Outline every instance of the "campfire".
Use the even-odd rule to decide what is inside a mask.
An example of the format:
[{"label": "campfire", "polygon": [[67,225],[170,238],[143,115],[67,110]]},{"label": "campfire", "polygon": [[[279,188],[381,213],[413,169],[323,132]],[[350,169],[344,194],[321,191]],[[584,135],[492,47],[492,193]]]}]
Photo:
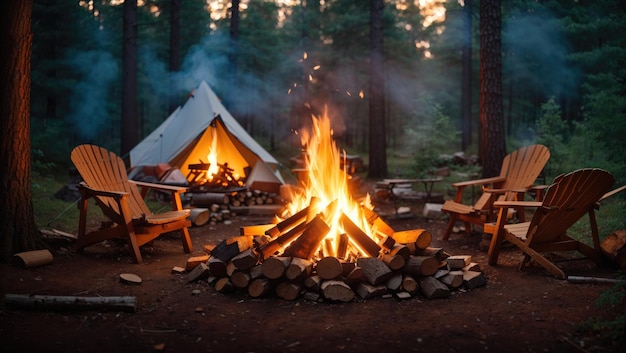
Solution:
[{"label": "campfire", "polygon": [[245,289],[254,298],[274,293],[284,299],[293,300],[302,296],[312,300],[352,301],[357,295],[364,299],[382,295],[394,295],[400,298],[409,298],[420,293],[429,298],[448,297],[451,290],[464,286],[469,288],[484,285],[485,279],[477,265],[471,262],[471,256],[452,256],[439,248],[430,247],[432,235],[425,229],[395,231],[375,212],[368,195],[361,201],[353,199],[348,186],[348,176],[341,166],[346,153],[341,153],[334,142],[330,119],[325,115],[319,118],[313,117],[311,130],[302,130],[300,134],[305,158],[306,173],[302,173],[298,187],[293,188],[283,212],[270,223],[240,227],[240,235],[224,241],[211,250],[209,260],[192,269],[189,275],[190,282],[207,276],[217,291],[226,292],[237,289]]},{"label": "campfire", "polygon": [[200,161],[200,163],[188,165],[189,173],[186,178],[190,181],[191,191],[200,192],[208,190],[222,189],[241,188],[245,182],[245,178],[235,173],[234,169],[229,167],[228,162],[218,163],[218,154],[216,130],[212,129],[212,134],[211,145],[207,155],[207,163]]}]

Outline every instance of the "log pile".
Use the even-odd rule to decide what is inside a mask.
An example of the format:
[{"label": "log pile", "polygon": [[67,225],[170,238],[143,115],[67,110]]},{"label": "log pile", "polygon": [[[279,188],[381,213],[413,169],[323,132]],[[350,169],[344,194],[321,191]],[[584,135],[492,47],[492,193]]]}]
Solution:
[{"label": "log pile", "polygon": [[240,227],[240,235],[223,241],[211,250],[206,266],[189,274],[188,280],[206,279],[219,292],[244,291],[253,298],[273,295],[288,301],[302,298],[318,301],[341,302],[387,296],[403,299],[421,295],[429,299],[450,297],[451,292],[462,288],[471,289],[485,285],[486,279],[479,267],[468,255],[453,256],[442,249],[431,246],[432,234],[423,228],[396,232],[372,211],[367,214],[368,221],[376,230],[376,240],[369,237],[344,214],[339,218],[345,232],[334,241],[326,237],[330,228],[321,214],[312,214],[311,205],[277,224],[264,224]]},{"label": "log pile", "polygon": [[280,207],[283,203],[279,195],[260,190],[241,189],[236,191],[232,191],[228,193],[216,192],[196,192],[191,194],[191,212],[190,219],[194,226],[201,226],[208,223],[212,225],[233,219],[239,214],[246,213],[252,208],[259,206],[273,206]]}]

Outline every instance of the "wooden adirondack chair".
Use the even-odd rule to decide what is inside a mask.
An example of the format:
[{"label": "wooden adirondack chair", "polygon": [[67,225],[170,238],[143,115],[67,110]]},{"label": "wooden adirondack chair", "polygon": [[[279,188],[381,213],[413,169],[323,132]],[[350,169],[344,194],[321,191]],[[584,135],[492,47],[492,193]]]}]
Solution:
[{"label": "wooden adirondack chair", "polygon": [[[594,210],[598,208],[599,202],[625,189],[626,185],[609,192],[614,182],[613,176],[604,170],[591,168],[582,169],[557,177],[549,187],[542,202],[530,201],[497,201],[493,204],[499,211],[488,253],[488,263],[496,266],[502,242],[506,240],[520,248],[525,256],[520,268],[524,267],[532,259],[545,268],[552,274],[558,278],[565,279],[565,272],[542,254],[552,252],[577,251],[600,266],[604,260],[601,250]],[[574,239],[566,234],[568,229],[586,214],[589,215],[593,247]],[[537,207],[532,219],[528,222],[507,225],[505,209],[521,204],[527,207]]]},{"label": "wooden adirondack chair", "polygon": [[[90,245],[112,238],[122,238],[127,240],[136,263],[143,263],[139,247],[166,232],[181,231],[183,249],[187,254],[193,250],[188,228],[192,224],[188,219],[189,211],[182,208],[180,194],[186,191],[185,187],[154,184],[129,180],[123,160],[115,154],[97,146],[87,144],[76,147],[71,153],[71,159],[84,180],[78,185],[81,196],[79,203],[80,214],[79,219],[79,235],[75,246],[79,251]],[[171,193],[174,210],[162,213],[155,214],[149,209],[144,200],[138,186],[145,188],[152,188]],[[87,232],[87,214],[88,202],[92,197],[106,216],[113,222],[114,226]]]},{"label": "wooden adirondack chair", "polygon": [[[441,239],[447,241],[457,221],[462,221],[465,225],[465,231],[467,235],[471,235],[471,224],[482,225],[495,220],[495,213],[492,206],[495,200],[514,200],[522,196],[534,183],[546,164],[550,156],[548,148],[542,145],[536,144],[521,148],[505,156],[501,168],[500,175],[496,177],[459,182],[451,184],[456,188],[455,199],[445,201],[441,210],[449,214],[449,221]],[[463,205],[463,193],[466,187],[482,186],[483,193],[473,205]],[[520,208],[518,215],[523,221],[523,213]]]}]

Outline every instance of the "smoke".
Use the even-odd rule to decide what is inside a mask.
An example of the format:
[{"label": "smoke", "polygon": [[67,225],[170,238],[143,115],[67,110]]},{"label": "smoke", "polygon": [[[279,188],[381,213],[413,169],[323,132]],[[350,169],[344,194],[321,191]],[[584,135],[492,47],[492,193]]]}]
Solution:
[{"label": "smoke", "polygon": [[577,69],[568,62],[569,46],[566,37],[560,32],[557,20],[548,13],[530,13],[518,14],[505,23],[502,33],[503,47],[505,51],[504,63],[511,65],[510,70],[516,82],[527,82],[529,86],[548,96],[566,96],[573,93],[578,83],[579,73]]},{"label": "smoke", "polygon": [[68,60],[68,64],[76,70],[81,79],[74,87],[70,101],[70,108],[68,119],[72,124],[81,139],[89,141],[94,139],[109,123],[110,114],[107,109],[110,86],[118,81],[118,65],[114,57],[108,52],[101,50],[94,51],[82,52],[74,54]]},{"label": "smoke", "polygon": [[175,78],[178,83],[178,86],[187,91],[195,87],[204,79],[208,84],[215,89],[221,82],[219,75],[227,72],[228,68],[228,56],[229,41],[227,37],[220,32],[215,32],[204,37],[202,42],[192,47],[185,57],[182,63],[182,71],[175,74]]},{"label": "smoke", "polygon": [[[228,62],[226,53],[227,43],[223,35],[216,33],[205,36],[202,42],[191,47],[181,63],[181,71],[170,73],[166,62],[158,57],[154,48],[149,45],[145,45],[139,50],[141,71],[150,87],[152,95],[167,97],[186,97],[188,93],[198,86],[203,79],[214,89],[219,89],[220,79],[217,74],[225,72]],[[170,87],[170,78],[176,83],[175,87]],[[174,88],[178,88],[178,91],[170,91]]]}]

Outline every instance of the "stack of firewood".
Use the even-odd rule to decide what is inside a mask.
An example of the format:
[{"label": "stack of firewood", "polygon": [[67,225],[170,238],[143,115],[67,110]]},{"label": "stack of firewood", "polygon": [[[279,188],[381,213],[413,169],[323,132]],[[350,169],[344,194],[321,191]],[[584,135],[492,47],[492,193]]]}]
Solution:
[{"label": "stack of firewood", "polygon": [[193,193],[191,197],[191,206],[204,207],[214,205],[220,206],[225,205],[235,207],[239,207],[259,205],[268,205],[280,202],[279,197],[277,194],[259,190],[243,189],[245,190],[235,191],[227,193],[211,192]]},{"label": "stack of firewood", "polygon": [[229,205],[233,207],[276,204],[278,195],[264,191],[258,190],[245,190],[243,191],[235,192],[230,196]]},{"label": "stack of firewood", "polygon": [[209,192],[193,193],[191,196],[191,210],[190,219],[194,226],[201,226],[208,223],[213,225],[221,222],[233,219],[239,214],[251,213],[251,209],[255,207],[266,207],[270,205],[280,208],[283,202],[277,194],[259,190],[253,190],[245,189],[240,191],[235,191],[228,193]]},{"label": "stack of firewood", "polygon": [[470,289],[485,285],[487,279],[469,255],[450,255],[441,248],[431,247],[432,234],[423,228],[396,232],[374,213],[370,211],[368,221],[375,225],[379,239],[375,242],[344,215],[340,218],[345,231],[334,244],[326,235],[329,229],[320,214],[312,216],[306,208],[281,222],[242,227],[239,236],[224,240],[212,249],[208,261],[193,268],[188,275],[189,282],[207,279],[218,292],[245,291],[253,298],[274,295],[286,300],[294,300],[301,297],[315,301],[347,302],[359,298],[366,299],[388,295],[403,299],[421,295],[429,299],[449,297],[452,291],[463,288]]}]

